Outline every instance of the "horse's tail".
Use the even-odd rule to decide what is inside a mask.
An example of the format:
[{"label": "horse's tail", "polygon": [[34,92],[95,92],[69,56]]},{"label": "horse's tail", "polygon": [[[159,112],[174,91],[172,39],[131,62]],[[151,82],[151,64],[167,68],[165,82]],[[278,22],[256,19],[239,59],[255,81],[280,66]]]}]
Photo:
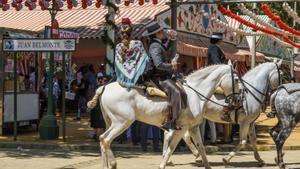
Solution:
[{"label": "horse's tail", "polygon": [[99,97],[103,94],[105,87],[106,86],[100,86],[96,91],[94,96],[87,104],[88,110],[91,110],[96,107],[98,100],[99,102]]}]

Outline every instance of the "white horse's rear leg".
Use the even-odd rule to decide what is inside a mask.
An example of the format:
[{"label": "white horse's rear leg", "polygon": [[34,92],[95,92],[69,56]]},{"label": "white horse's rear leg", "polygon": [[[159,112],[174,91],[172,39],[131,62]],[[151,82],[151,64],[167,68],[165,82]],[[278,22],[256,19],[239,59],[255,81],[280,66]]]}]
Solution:
[{"label": "white horse's rear leg", "polygon": [[163,160],[160,165],[159,169],[165,169],[166,166],[168,161],[170,158],[170,157],[173,153],[179,142],[183,135],[185,130],[177,130],[170,134],[170,141],[167,148],[166,149],[163,153]]},{"label": "white horse's rear leg", "polygon": [[197,149],[201,156],[203,161],[203,165],[204,165],[206,169],[211,169],[210,165],[207,158],[206,153],[205,147],[204,147],[202,139],[200,134],[200,130],[198,126],[196,127],[195,127],[191,130],[190,131],[191,136]]},{"label": "white horse's rear leg", "polygon": [[111,169],[116,169],[117,165],[116,161],[110,147],[113,140],[128,128],[133,122],[133,120],[131,120],[121,123],[122,122],[118,123],[119,124],[113,122],[109,128],[105,133],[100,136],[100,142],[103,158],[103,169],[109,169],[109,164],[111,167]]},{"label": "white horse's rear leg", "polygon": [[238,151],[245,146],[247,142],[247,138],[249,131],[250,124],[246,122],[243,122],[242,124],[241,122],[239,134],[240,136],[240,141],[237,147],[231,152],[230,152],[228,156],[224,158],[223,159],[224,164],[228,164],[233,157],[235,156]]},{"label": "white horse's rear leg", "polygon": [[254,154],[255,159],[258,161],[260,167],[262,167],[266,164],[265,163],[261,158],[258,152],[257,148],[256,139],[257,141],[256,136],[255,126],[254,121],[250,126],[249,134],[250,142],[253,148]]}]

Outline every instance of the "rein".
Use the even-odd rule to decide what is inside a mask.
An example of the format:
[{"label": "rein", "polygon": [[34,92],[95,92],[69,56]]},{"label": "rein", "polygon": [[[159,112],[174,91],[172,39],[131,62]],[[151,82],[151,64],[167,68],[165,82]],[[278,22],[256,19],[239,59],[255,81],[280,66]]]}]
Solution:
[{"label": "rein", "polygon": [[195,89],[193,88],[185,82],[184,84],[183,82],[183,85],[189,88],[195,92],[197,94],[202,101],[204,97],[205,101],[206,100],[218,105],[223,107],[227,107],[227,105],[224,105],[216,102],[205,96],[199,92]]},{"label": "rein", "polygon": [[[221,104],[216,102],[217,101],[214,101],[207,97],[202,94],[195,89],[193,88],[188,84],[187,83],[186,81],[183,81],[182,84],[187,87],[194,91],[198,96],[200,99],[200,100],[204,100],[204,99],[220,106],[224,107],[228,107],[228,105]],[[232,82],[233,88],[233,93],[232,95],[236,94],[234,92],[235,92],[234,81],[234,76],[233,76],[235,72],[234,73],[232,66],[231,68]],[[228,97],[231,96],[230,94]],[[224,99],[227,100],[227,99],[228,98]]]},{"label": "rein", "polygon": [[[264,101],[262,101],[250,90],[249,89],[245,84],[247,84],[248,85],[258,93],[263,96],[266,97],[267,95],[268,90],[267,89],[266,93],[264,93],[259,90],[252,85],[248,82],[243,79],[239,76],[238,77],[240,80],[243,86],[245,91],[250,93],[254,98],[257,101],[261,104],[264,104],[265,100],[264,98]],[[276,65],[278,76],[278,83],[280,86],[281,82],[281,79],[280,70],[279,66],[275,63],[274,64]],[[270,83],[268,80],[268,84]]]}]

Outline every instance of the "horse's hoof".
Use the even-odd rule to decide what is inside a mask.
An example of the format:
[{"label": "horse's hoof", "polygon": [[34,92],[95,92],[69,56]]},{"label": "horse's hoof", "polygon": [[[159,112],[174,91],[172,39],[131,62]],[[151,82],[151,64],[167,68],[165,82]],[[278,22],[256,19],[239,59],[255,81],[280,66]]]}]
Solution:
[{"label": "horse's hoof", "polygon": [[116,163],[112,165],[111,164],[111,169],[117,169],[117,163]]},{"label": "horse's hoof", "polygon": [[170,162],[167,162],[167,166],[174,166],[174,163],[172,161],[168,161]]},{"label": "horse's hoof", "polygon": [[206,169],[213,169],[209,166],[208,166],[206,167],[204,168]]},{"label": "horse's hoof", "polygon": [[222,159],[224,164],[225,165],[229,164],[229,160],[228,160],[225,158]]},{"label": "horse's hoof", "polygon": [[280,165],[279,163],[279,168],[282,169],[286,169],[285,165],[286,164],[282,163]]},{"label": "horse's hoof", "polygon": [[276,156],[274,160],[277,165],[279,165],[279,162],[277,157]]},{"label": "horse's hoof", "polygon": [[263,160],[261,161],[259,161],[258,164],[259,167],[263,167],[267,165],[266,164]]},{"label": "horse's hoof", "polygon": [[203,163],[203,161],[202,160],[197,158],[195,161],[195,163],[199,164],[200,165],[204,164]]}]

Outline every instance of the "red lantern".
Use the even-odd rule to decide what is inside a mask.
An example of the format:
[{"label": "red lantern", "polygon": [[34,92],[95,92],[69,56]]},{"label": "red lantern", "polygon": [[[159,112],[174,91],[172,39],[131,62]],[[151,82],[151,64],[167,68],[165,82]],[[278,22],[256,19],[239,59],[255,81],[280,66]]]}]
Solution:
[{"label": "red lantern", "polygon": [[3,4],[7,4],[8,0],[1,0],[2,5]]},{"label": "red lantern", "polygon": [[155,5],[158,4],[158,0],[153,0],[153,4]]},{"label": "red lantern", "polygon": [[124,3],[125,6],[129,6],[130,5],[130,1],[129,0],[125,0]]},{"label": "red lantern", "polygon": [[85,9],[87,8],[87,4],[86,3],[82,3],[82,8]]},{"label": "red lantern", "polygon": [[11,6],[15,8],[17,7],[17,4],[15,3],[11,3]]},{"label": "red lantern", "polygon": [[95,6],[97,7],[95,8],[100,8],[101,7],[101,3],[100,2],[96,2]]},{"label": "red lantern", "polygon": [[144,0],[139,0],[139,5],[143,5],[144,4]]},{"label": "red lantern", "polygon": [[281,20],[280,16],[274,15],[274,20],[277,21]]},{"label": "red lantern", "polygon": [[73,7],[73,5],[72,4],[68,4],[67,7],[67,8],[71,10]]}]

